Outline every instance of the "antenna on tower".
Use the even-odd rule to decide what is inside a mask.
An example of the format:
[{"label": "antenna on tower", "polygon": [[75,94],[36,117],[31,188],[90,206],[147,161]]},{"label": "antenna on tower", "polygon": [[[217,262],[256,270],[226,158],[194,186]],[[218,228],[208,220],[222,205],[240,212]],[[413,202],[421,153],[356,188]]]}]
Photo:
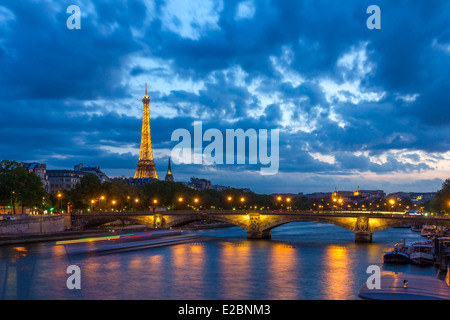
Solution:
[{"label": "antenna on tower", "polygon": [[147,82],[145,85],[145,95],[147,95]]}]

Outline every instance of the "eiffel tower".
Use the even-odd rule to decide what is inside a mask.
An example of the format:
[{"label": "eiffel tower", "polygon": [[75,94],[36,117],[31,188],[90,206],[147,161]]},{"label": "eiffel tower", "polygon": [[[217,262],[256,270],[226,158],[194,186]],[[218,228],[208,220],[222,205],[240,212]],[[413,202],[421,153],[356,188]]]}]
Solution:
[{"label": "eiffel tower", "polygon": [[149,110],[150,98],[147,92],[147,83],[146,85],[145,94],[142,101],[143,103],[143,110],[142,131],[139,161],[137,165],[137,169],[134,178],[137,179],[147,179],[149,178],[158,179],[158,177],[153,159],[152,146],[151,141],[150,118]]}]

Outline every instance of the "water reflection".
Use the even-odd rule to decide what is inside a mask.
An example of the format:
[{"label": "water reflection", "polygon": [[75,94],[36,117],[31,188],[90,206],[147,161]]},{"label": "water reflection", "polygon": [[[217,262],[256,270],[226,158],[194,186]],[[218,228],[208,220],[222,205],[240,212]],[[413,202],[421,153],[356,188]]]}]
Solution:
[{"label": "water reflection", "polygon": [[353,295],[352,289],[353,285],[353,280],[351,277],[351,260],[349,260],[349,255],[347,247],[341,246],[334,246],[332,245],[327,247],[326,256],[324,260],[325,264],[323,269],[324,275],[324,285],[322,289],[326,300],[342,300],[347,299]]},{"label": "water reflection", "polygon": [[268,263],[269,276],[267,280],[270,285],[269,299],[278,300],[292,300],[298,298],[300,287],[298,273],[300,272],[299,259],[298,253],[294,245],[278,243],[271,246],[270,253],[270,259]]},{"label": "water reflection", "polygon": [[251,242],[239,242],[235,243],[227,242],[222,247],[220,252],[219,261],[220,270],[219,270],[221,278],[220,281],[220,290],[219,295],[220,299],[245,299],[250,296],[252,269],[250,263],[251,259],[250,252],[250,246]]},{"label": "water reflection", "polygon": [[2,259],[0,270],[0,282],[1,286],[0,295],[0,299],[14,299],[19,296],[22,296],[28,298],[30,293],[31,283],[35,270],[36,260],[28,258],[28,248],[21,246],[11,246],[6,248],[6,255],[7,259]]},{"label": "water reflection", "polygon": [[[419,268],[412,266],[388,266],[382,265],[383,252],[405,237],[408,242],[421,237],[403,229],[393,229],[374,234],[374,244],[355,245],[352,234],[336,226],[305,223],[287,225],[277,229],[273,241],[247,241],[245,234],[238,228],[202,231],[198,233],[202,238],[197,242],[146,250],[113,254],[94,254],[90,255],[70,254],[65,246],[56,246],[51,243],[0,247],[0,299],[192,299],[243,299],[247,300],[272,299],[357,299],[358,288],[367,280],[366,270],[369,265],[377,264],[383,267],[383,271],[401,272],[434,276],[435,268]],[[67,269],[71,265],[79,265],[82,271],[82,291],[73,291],[66,289]]]}]

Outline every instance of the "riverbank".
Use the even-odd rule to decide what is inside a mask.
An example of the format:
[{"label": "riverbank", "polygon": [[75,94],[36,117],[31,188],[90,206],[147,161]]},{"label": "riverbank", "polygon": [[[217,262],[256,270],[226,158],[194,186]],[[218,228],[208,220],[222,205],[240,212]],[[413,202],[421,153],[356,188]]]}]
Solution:
[{"label": "riverbank", "polygon": [[68,231],[56,233],[42,234],[13,235],[4,236],[0,236],[0,245],[18,244],[27,243],[45,242],[54,241],[71,240],[83,237],[104,236],[109,235],[112,233],[107,231],[91,230],[86,230],[84,231]]},{"label": "riverbank", "polygon": [[[68,231],[55,233],[41,234],[12,235],[0,236],[0,245],[21,244],[25,243],[48,242],[55,241],[72,240],[87,237],[97,237],[106,236],[120,232],[140,232],[162,230],[158,229],[150,228],[144,225],[136,225],[134,226],[117,227],[105,229],[99,229],[76,231]],[[194,224],[181,228],[175,228],[172,230],[194,230],[215,229],[232,227],[233,225],[226,223],[213,223],[209,224]]]}]

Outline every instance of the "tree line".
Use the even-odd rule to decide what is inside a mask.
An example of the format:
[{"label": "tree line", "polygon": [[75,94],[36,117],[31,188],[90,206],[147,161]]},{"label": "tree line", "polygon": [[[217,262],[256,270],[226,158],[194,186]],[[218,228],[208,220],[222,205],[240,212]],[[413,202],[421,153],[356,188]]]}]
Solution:
[{"label": "tree line", "polygon": [[36,207],[43,208],[51,205],[50,195],[45,190],[39,177],[35,174],[22,167],[18,162],[5,160],[0,163],[0,205],[10,207],[12,211],[12,214],[15,214],[16,207]]},{"label": "tree line", "polygon": [[[79,211],[145,211],[155,206],[165,207],[169,210],[288,210],[330,210],[334,207],[331,199],[311,200],[306,197],[299,197],[289,198],[258,194],[237,189],[230,189],[222,191],[210,190],[197,191],[186,186],[182,183],[174,182],[159,181],[141,186],[132,186],[126,183],[125,179],[117,178],[103,184],[96,175],[91,174],[85,175],[72,190],[64,190],[51,196],[44,190],[40,177],[20,166],[18,162],[5,160],[0,163],[0,205],[11,207],[13,215],[16,207],[36,208],[42,211],[50,211],[57,212],[70,210]],[[436,198],[423,205],[427,211],[445,214],[450,212],[450,179],[447,179],[437,193]],[[376,206],[383,208],[383,201],[359,204],[368,210],[376,210]],[[403,209],[411,201],[403,200]],[[346,210],[346,205],[341,207]]]}]

